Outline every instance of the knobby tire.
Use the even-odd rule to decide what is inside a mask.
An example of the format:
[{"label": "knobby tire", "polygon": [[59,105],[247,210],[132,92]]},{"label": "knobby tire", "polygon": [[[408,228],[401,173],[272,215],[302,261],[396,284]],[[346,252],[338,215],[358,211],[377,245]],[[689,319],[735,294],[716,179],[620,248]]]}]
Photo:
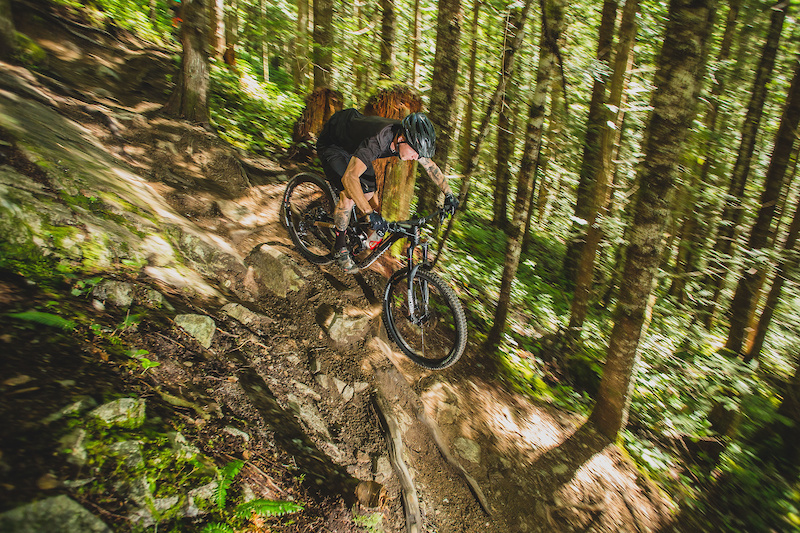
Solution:
[{"label": "knobby tire", "polygon": [[292,179],[285,190],[282,208],[284,221],[291,239],[301,254],[311,263],[322,265],[332,262],[335,234],[333,227],[333,212],[336,204],[331,186],[323,178],[314,174],[300,173]]},{"label": "knobby tire", "polygon": [[[418,269],[412,281],[414,289],[413,294],[415,305],[415,320],[409,316],[408,277],[408,267],[394,273],[387,284],[383,300],[383,318],[388,333],[404,354],[417,364],[428,369],[441,370],[454,364],[462,355],[466,346],[467,334],[466,316],[460,302],[452,288],[439,275],[427,270]],[[429,295],[429,309],[422,309],[423,293],[426,289]]]}]

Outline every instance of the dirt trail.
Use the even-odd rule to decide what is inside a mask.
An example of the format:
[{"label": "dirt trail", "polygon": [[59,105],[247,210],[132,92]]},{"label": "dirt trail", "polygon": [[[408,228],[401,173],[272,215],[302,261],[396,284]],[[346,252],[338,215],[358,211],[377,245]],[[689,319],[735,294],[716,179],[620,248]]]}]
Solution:
[{"label": "dirt trail", "polygon": [[[476,353],[470,345],[463,363],[438,374],[420,369],[398,354],[387,340],[375,308],[385,279],[377,270],[349,277],[334,267],[316,267],[304,262],[294,251],[276,213],[285,181],[297,169],[261,160],[258,173],[249,161],[246,187],[236,194],[212,184],[196,162],[219,147],[197,128],[159,117],[156,112],[167,88],[162,75],[169,68],[168,55],[121,33],[116,37],[29,14],[18,15],[18,30],[35,39],[49,55],[44,74],[37,79],[38,99],[57,101],[60,112],[84,126],[108,151],[138,170],[149,186],[210,239],[219,241],[245,259],[264,244],[279,249],[306,271],[304,287],[283,297],[261,293],[247,303],[271,319],[266,332],[258,335],[218,315],[230,337],[217,340],[212,350],[227,354],[231,381],[210,375],[209,363],[180,364],[190,355],[172,347],[173,364],[163,364],[148,374],[148,378],[168,390],[182,383],[196,383],[198,391],[213,390],[214,401],[228,409],[222,416],[254,421],[259,410],[258,386],[266,384],[282,408],[297,414],[310,442],[352,477],[377,484],[374,508],[384,513],[386,531],[443,532],[657,531],[668,527],[673,505],[614,447],[593,432],[579,416],[533,401],[481,376],[465,373]],[[407,467],[423,523],[409,526],[398,467],[388,452],[387,424],[402,436],[400,457]],[[334,315],[371,318],[361,338],[348,344],[335,343],[325,334],[324,323]],[[211,426],[196,433],[210,439]]]}]

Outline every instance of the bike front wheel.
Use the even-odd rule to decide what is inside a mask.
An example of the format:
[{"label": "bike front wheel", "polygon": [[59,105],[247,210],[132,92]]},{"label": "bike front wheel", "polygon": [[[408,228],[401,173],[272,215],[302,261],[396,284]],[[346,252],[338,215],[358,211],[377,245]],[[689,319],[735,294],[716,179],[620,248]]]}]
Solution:
[{"label": "bike front wheel", "polygon": [[299,251],[306,259],[315,264],[327,264],[333,260],[332,252],[335,241],[333,218],[335,203],[333,192],[329,184],[322,178],[314,174],[303,173],[295,176],[288,184],[283,197],[282,211],[284,223],[293,242]]},{"label": "bike front wheel", "polygon": [[395,272],[387,284],[383,301],[383,318],[389,335],[407,357],[424,368],[440,370],[448,367],[455,363],[462,355],[466,346],[467,332],[465,313],[461,304],[455,293],[440,276],[430,271],[418,270],[411,281],[411,288],[409,292],[408,268]]}]

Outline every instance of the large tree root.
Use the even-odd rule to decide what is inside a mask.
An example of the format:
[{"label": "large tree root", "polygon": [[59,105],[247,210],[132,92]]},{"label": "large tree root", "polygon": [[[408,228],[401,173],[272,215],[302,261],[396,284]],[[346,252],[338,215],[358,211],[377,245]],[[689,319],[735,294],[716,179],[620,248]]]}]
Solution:
[{"label": "large tree root", "polygon": [[422,529],[422,516],[415,484],[403,457],[404,446],[400,427],[394,417],[390,403],[379,390],[373,397],[376,412],[385,433],[390,459],[400,483],[406,519],[407,531],[411,533],[419,533]]},{"label": "large tree root", "polygon": [[[403,447],[402,432],[394,414],[394,402],[387,399],[382,390],[390,390],[381,386],[381,383],[405,383],[404,378],[395,367],[387,366],[375,370],[377,389],[373,402],[384,430],[389,448],[390,457],[401,485],[406,515],[408,532],[418,531],[421,526],[421,517],[416,487],[403,458]],[[409,407],[418,421],[422,423],[433,439],[442,456],[451,467],[464,478],[468,487],[486,514],[491,515],[491,508],[488,501],[477,482],[464,468],[450,452],[446,439],[436,423],[425,413],[424,406],[418,396],[409,389]]]}]

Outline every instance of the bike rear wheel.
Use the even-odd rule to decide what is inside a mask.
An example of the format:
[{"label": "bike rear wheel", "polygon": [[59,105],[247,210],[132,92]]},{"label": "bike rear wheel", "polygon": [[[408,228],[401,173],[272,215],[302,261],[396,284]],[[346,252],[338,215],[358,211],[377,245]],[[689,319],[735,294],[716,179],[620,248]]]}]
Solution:
[{"label": "bike rear wheel", "polygon": [[298,250],[306,259],[315,264],[327,264],[333,260],[333,249],[335,241],[335,233],[333,221],[333,212],[336,204],[331,186],[324,179],[314,174],[303,173],[295,176],[288,184],[284,194],[282,209],[284,222],[291,238]]},{"label": "bike rear wheel", "polygon": [[465,313],[457,296],[442,278],[430,271],[418,270],[412,280],[412,289],[409,294],[408,279],[408,269],[406,268],[395,273],[388,282],[385,290],[383,302],[384,311],[383,316],[385,325],[390,336],[406,356],[419,365],[429,369],[444,369],[455,363],[462,355],[466,346],[467,332]]}]

